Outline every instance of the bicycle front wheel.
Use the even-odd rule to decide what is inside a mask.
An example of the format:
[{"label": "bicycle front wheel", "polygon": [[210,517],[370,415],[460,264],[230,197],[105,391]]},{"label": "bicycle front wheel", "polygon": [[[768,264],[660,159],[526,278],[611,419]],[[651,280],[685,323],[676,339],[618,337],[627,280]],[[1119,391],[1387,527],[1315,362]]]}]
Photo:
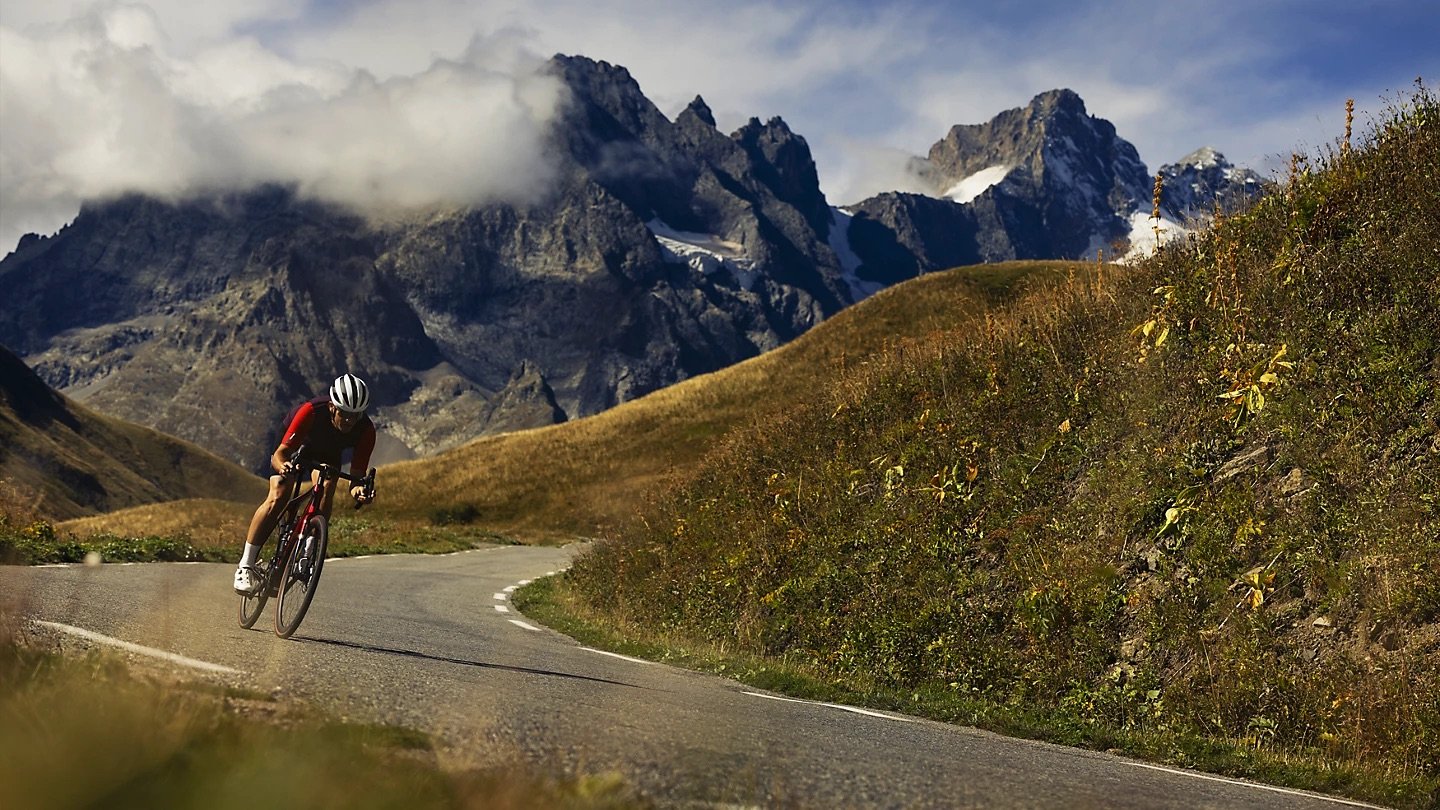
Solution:
[{"label": "bicycle front wheel", "polygon": [[289,638],[296,630],[308,611],[319,583],[328,544],[328,525],[323,515],[315,515],[308,522],[302,536],[297,539],[283,565],[278,604],[275,613],[275,633],[283,638]]},{"label": "bicycle front wheel", "polygon": [[[265,582],[264,586],[259,589],[258,593],[243,595],[240,607],[239,621],[240,627],[248,629],[254,625],[263,611],[269,597],[269,589],[268,585],[269,575],[268,570],[264,570],[260,575]],[[261,570],[257,566],[257,571]]]}]

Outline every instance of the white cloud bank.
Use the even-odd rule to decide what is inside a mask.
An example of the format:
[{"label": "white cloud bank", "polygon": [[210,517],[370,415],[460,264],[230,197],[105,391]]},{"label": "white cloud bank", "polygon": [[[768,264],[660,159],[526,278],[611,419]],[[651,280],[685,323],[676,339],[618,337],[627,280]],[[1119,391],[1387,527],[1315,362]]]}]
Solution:
[{"label": "white cloud bank", "polygon": [[0,255],[10,250],[25,231],[51,233],[70,220],[82,202],[135,190],[172,198],[214,188],[248,187],[267,182],[296,183],[304,194],[370,211],[433,204],[527,199],[542,191],[549,176],[542,143],[548,124],[563,101],[563,84],[536,71],[542,62],[505,36],[473,40],[457,59],[438,59],[418,74],[383,78],[333,63],[302,63],[284,58],[250,38],[217,39],[185,50],[169,40],[154,12],[146,6],[111,4],[95,7],[59,25],[0,30]]}]

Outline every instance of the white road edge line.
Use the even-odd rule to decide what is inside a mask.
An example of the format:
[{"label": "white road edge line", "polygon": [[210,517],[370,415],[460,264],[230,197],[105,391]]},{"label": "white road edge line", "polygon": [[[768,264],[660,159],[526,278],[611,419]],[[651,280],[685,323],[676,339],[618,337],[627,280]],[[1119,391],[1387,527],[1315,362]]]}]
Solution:
[{"label": "white road edge line", "polygon": [[244,673],[240,670],[187,657],[157,649],[143,646],[104,635],[78,627],[54,622],[35,620],[36,624],[69,634],[136,653],[165,660],[177,664],[210,672],[239,675]]},{"label": "white road edge line", "polygon": [[623,660],[635,663],[649,665],[657,665],[657,662],[632,657],[612,652],[581,646],[579,649],[590,652]]},{"label": "white road edge line", "polygon": [[508,620],[513,624],[529,631],[540,632],[540,628],[535,627],[525,622],[514,619]]},{"label": "white road edge line", "polygon": [[826,703],[767,694],[744,690],[743,694],[772,700],[827,707],[898,722],[914,722],[912,719],[868,710],[842,704]]},{"label": "white road edge line", "polygon": [[509,608],[505,605],[500,605],[498,604],[493,606],[496,611],[502,613],[509,613]]},{"label": "white road edge line", "polygon": [[857,707],[840,704],[828,703],[822,703],[821,705],[853,713],[896,721],[909,723],[914,721],[909,718],[882,713]]},{"label": "white road edge line", "polygon": [[1381,806],[1334,797],[1322,794],[1300,791],[1274,786],[1245,781],[1169,767],[1127,760],[1121,760],[1126,764],[1136,767],[1160,771],[1209,781],[1213,781],[1251,788],[1320,800],[1356,807],[1369,808],[1376,810],[1386,810]]},{"label": "white road edge line", "polygon": [[496,593],[492,596],[495,600],[502,601],[508,599],[507,594],[503,593]]}]

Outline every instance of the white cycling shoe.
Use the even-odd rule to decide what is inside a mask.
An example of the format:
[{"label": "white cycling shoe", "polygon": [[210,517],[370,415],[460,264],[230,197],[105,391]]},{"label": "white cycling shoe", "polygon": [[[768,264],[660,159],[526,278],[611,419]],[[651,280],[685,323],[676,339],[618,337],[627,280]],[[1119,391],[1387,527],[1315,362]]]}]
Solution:
[{"label": "white cycling shoe", "polygon": [[254,570],[248,566],[243,566],[237,569],[234,579],[234,588],[235,592],[241,595],[252,595],[256,589],[255,576]]}]

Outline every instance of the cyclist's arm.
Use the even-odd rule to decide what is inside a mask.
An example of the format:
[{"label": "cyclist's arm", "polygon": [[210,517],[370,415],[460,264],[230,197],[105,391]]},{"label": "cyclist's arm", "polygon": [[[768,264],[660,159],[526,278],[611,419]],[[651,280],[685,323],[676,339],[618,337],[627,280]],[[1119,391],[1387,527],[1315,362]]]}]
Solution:
[{"label": "cyclist's arm", "polygon": [[305,403],[296,413],[294,418],[286,428],[283,438],[271,457],[271,467],[277,473],[285,473],[287,465],[299,448],[303,445],[310,428],[311,422],[314,417],[314,409],[310,403]]},{"label": "cyclist's arm", "polygon": [[278,474],[284,474],[287,470],[287,465],[290,461],[298,449],[298,447],[290,447],[281,443],[276,449],[272,455],[270,462],[272,470]]},{"label": "cyclist's arm", "polygon": [[[364,430],[357,442],[352,455],[350,465],[350,475],[358,477],[365,475],[367,471],[376,440],[375,428],[367,417],[365,421]],[[373,492],[367,492],[364,487],[352,482],[349,494],[358,502],[367,502],[373,498]]]}]

